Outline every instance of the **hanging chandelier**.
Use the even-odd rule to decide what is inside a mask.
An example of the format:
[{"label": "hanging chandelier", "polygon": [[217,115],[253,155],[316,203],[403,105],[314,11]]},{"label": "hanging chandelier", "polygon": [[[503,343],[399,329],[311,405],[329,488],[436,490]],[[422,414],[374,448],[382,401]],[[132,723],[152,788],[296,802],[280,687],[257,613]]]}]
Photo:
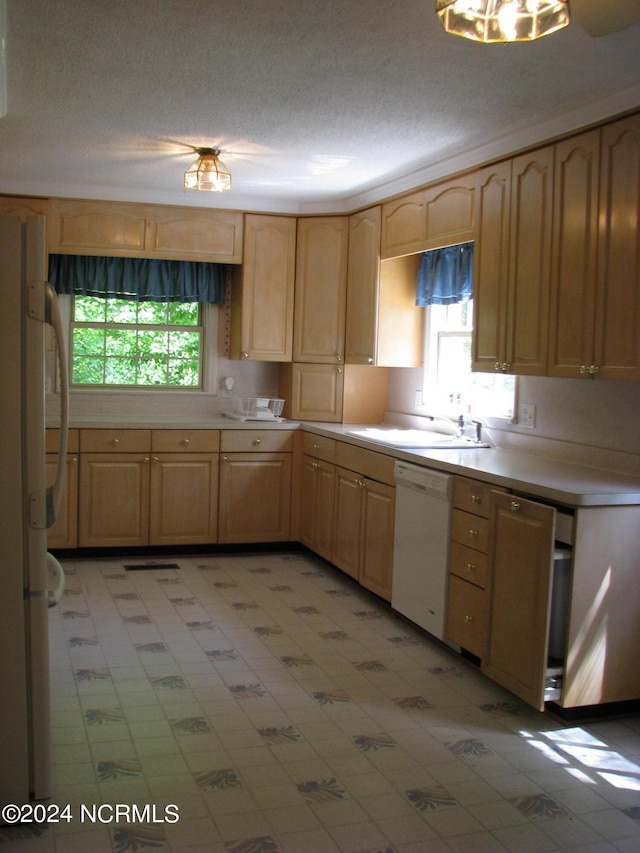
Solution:
[{"label": "hanging chandelier", "polygon": [[220,149],[214,148],[198,148],[196,150],[199,156],[184,174],[184,186],[188,189],[194,189],[203,191],[218,192],[229,190],[231,186],[231,176],[229,171],[219,158]]},{"label": "hanging chandelier", "polygon": [[531,41],[565,27],[570,23],[569,6],[568,0],[436,0],[436,11],[445,30],[450,33],[483,43]]}]

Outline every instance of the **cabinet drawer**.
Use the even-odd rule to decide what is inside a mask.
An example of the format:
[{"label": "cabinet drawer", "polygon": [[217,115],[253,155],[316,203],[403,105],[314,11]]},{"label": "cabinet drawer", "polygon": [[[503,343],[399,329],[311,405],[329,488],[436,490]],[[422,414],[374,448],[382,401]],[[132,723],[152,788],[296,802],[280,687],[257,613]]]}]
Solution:
[{"label": "cabinet drawer", "polygon": [[478,657],[482,658],[485,653],[487,634],[487,595],[484,590],[453,575],[449,575],[448,605],[447,616],[447,636],[451,640]]},{"label": "cabinet drawer", "polygon": [[339,441],[336,447],[336,464],[342,467],[358,473],[373,480],[395,486],[394,469],[395,458],[378,452],[372,451]]},{"label": "cabinet drawer", "polygon": [[478,551],[456,542],[452,542],[451,545],[449,565],[449,571],[453,574],[461,578],[482,588],[486,588],[487,570],[487,556]]},{"label": "cabinet drawer", "polygon": [[293,448],[293,432],[286,430],[222,430],[220,441],[220,451],[225,452],[291,452]]},{"label": "cabinet drawer", "polygon": [[[46,428],[46,453],[57,453],[59,445],[59,434],[60,430],[57,428]],[[79,430],[75,428],[71,428],[68,432],[68,453],[79,453]]]},{"label": "cabinet drawer", "polygon": [[487,519],[456,509],[452,511],[451,538],[454,541],[481,552],[486,552],[488,544],[489,524]]},{"label": "cabinet drawer", "polygon": [[327,437],[308,433],[303,433],[303,453],[329,462],[335,462],[335,440]]},{"label": "cabinet drawer", "polygon": [[151,431],[147,429],[81,429],[80,434],[80,452],[110,452],[125,453],[129,452],[140,453],[149,453],[151,446]]},{"label": "cabinet drawer", "polygon": [[197,453],[204,452],[217,452],[220,444],[220,434],[218,430],[166,429],[168,430],[153,430],[151,434],[151,448],[153,453],[166,452],[176,453],[181,452]]},{"label": "cabinet drawer", "polygon": [[[476,480],[460,477],[456,477],[454,481],[454,506],[460,509],[488,518],[489,514],[489,498],[493,487],[488,484],[480,482]],[[505,491],[502,489],[497,489],[497,491]]]}]

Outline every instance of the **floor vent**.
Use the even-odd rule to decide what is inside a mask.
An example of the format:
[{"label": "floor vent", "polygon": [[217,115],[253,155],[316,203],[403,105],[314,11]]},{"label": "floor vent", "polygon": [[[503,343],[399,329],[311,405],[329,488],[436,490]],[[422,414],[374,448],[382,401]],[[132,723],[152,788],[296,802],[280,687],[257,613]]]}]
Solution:
[{"label": "floor vent", "polygon": [[176,570],[180,568],[178,564],[174,562],[148,561],[143,562],[145,563],[129,564],[124,565],[125,570],[129,571],[152,570],[156,570],[171,569]]}]

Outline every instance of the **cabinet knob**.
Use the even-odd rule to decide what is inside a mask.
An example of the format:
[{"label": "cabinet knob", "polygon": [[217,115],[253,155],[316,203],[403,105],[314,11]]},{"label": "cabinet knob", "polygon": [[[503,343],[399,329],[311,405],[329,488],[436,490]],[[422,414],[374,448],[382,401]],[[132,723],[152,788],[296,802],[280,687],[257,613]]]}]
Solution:
[{"label": "cabinet knob", "polygon": [[470,529],[468,533],[469,537],[472,538],[476,537],[478,534],[478,530],[472,529]]},{"label": "cabinet knob", "polygon": [[475,572],[476,568],[474,564],[468,563],[467,563],[466,567],[467,571],[471,573]]},{"label": "cabinet knob", "polygon": [[150,462],[150,458],[149,457],[145,457],[144,460],[145,463],[149,463]]},{"label": "cabinet knob", "polygon": [[336,370],[337,375],[342,373],[342,369],[343,368],[339,367]]},{"label": "cabinet knob", "polygon": [[72,457],[71,461],[73,464],[77,464],[78,462],[78,458],[76,457]]},{"label": "cabinet knob", "polygon": [[510,506],[511,512],[515,512],[519,511],[520,507],[521,506],[519,502],[515,501],[511,501]]},{"label": "cabinet knob", "polygon": [[154,456],[153,458],[153,462],[156,463],[159,461],[159,460],[157,456]]},{"label": "cabinet knob", "polygon": [[244,359],[248,359],[249,357],[249,356],[248,352],[244,351],[241,353],[241,357]]},{"label": "cabinet knob", "polygon": [[260,438],[256,438],[253,440],[253,444],[255,445],[259,445],[261,444],[261,440]]},{"label": "cabinet knob", "polygon": [[186,446],[190,444],[190,439],[188,438],[184,438],[182,442],[182,444]]},{"label": "cabinet knob", "polygon": [[367,363],[369,364],[373,364],[374,363],[374,359],[372,357],[368,357],[367,359]]},{"label": "cabinet knob", "polygon": [[590,375],[596,375],[599,371],[599,367],[596,365],[590,365],[588,371]]},{"label": "cabinet knob", "polygon": [[313,449],[317,450],[320,449],[320,445],[318,444],[313,444]]},{"label": "cabinet knob", "polygon": [[116,438],[113,439],[113,443],[116,447],[117,446],[120,444],[120,439]]},{"label": "cabinet knob", "polygon": [[226,456],[223,456],[223,461],[227,462],[228,460],[229,462],[228,456],[224,455]]},{"label": "cabinet knob", "polygon": [[464,620],[466,624],[470,624],[474,621],[472,616],[468,615],[467,614],[464,618]]},{"label": "cabinet knob", "polygon": [[338,362],[341,362],[342,360],[342,355],[337,355],[337,357],[336,357]]},{"label": "cabinet knob", "polygon": [[474,504],[481,504],[482,500],[481,496],[479,495],[472,494],[471,497],[471,503]]}]

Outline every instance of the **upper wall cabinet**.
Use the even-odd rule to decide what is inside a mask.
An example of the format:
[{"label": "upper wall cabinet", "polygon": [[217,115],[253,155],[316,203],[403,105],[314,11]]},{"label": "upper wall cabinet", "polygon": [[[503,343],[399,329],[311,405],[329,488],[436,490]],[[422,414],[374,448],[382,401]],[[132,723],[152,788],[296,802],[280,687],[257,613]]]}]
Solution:
[{"label": "upper wall cabinet", "polygon": [[640,247],[638,224],[640,217],[640,116],[636,115],[559,144],[557,150],[555,193],[553,296],[551,316],[551,340],[549,374],[557,376],[640,380]]},{"label": "upper wall cabinet", "polygon": [[344,358],[348,241],[349,222],[347,216],[325,216],[299,219],[297,227],[297,240],[294,323],[294,361],[312,363],[341,363]]},{"label": "upper wall cabinet", "polygon": [[352,364],[373,364],[386,367],[414,367],[422,364],[423,346],[423,325],[424,311],[415,304],[417,276],[420,259],[418,254],[380,261],[380,242],[381,208],[377,206],[352,215],[349,219],[349,247],[345,362]]},{"label": "upper wall cabinet", "polygon": [[383,205],[382,212],[382,241],[381,258],[393,258],[474,239],[474,200],[475,178],[472,173],[396,199]]},{"label": "upper wall cabinet", "polygon": [[546,371],[549,302],[552,212],[553,146],[548,146],[479,172],[476,203],[478,238],[474,272],[474,317],[473,370],[496,371],[529,375],[544,375]]},{"label": "upper wall cabinet", "polygon": [[49,201],[46,199],[15,196],[0,196],[0,215],[8,215],[17,216],[24,221],[28,215],[48,215],[49,207]]},{"label": "upper wall cabinet", "polygon": [[49,234],[49,250],[54,253],[135,257],[150,257],[224,263],[241,263],[243,218],[241,213],[224,211],[109,202],[80,201],[55,199],[50,203]]},{"label": "upper wall cabinet", "polygon": [[292,217],[246,214],[244,228],[244,247],[242,267],[236,268],[232,291],[230,357],[266,361],[292,361],[296,231],[296,219]]}]

